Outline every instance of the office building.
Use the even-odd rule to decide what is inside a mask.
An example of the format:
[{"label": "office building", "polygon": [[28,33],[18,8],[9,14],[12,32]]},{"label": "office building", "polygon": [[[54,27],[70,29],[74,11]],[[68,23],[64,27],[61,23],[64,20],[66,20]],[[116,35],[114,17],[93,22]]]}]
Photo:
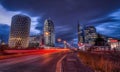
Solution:
[{"label": "office building", "polygon": [[93,26],[89,26],[85,27],[85,31],[84,29],[85,35],[85,43],[87,43],[91,45],[94,45],[95,43],[95,39],[96,41],[97,35],[96,28]]},{"label": "office building", "polygon": [[44,46],[47,47],[54,47],[55,45],[55,39],[54,26],[53,21],[49,19],[46,19],[44,23]]},{"label": "office building", "polygon": [[14,16],[13,15],[12,19],[10,32],[9,39],[9,47],[12,47],[10,48],[15,47],[24,48],[28,47],[29,43],[29,38],[30,28],[31,20],[28,16],[19,14]]}]

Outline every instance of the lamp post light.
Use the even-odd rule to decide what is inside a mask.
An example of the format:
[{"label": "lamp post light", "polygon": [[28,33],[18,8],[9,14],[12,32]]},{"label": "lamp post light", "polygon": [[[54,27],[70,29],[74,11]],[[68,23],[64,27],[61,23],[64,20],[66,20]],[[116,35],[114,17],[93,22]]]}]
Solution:
[{"label": "lamp post light", "polygon": [[[60,38],[58,38],[57,41],[60,45],[62,43],[62,39]],[[58,46],[60,46],[59,44]]]},{"label": "lamp post light", "polygon": [[63,41],[59,38],[56,40],[59,42]]},{"label": "lamp post light", "polygon": [[64,44],[64,48],[67,48],[67,41],[65,40],[61,40],[63,39],[59,38],[57,39],[58,43],[63,43]]},{"label": "lamp post light", "polygon": [[64,39],[63,44],[64,42],[64,48],[67,48],[67,43]]},{"label": "lamp post light", "polygon": [[62,42],[65,44],[68,42],[64,41]]}]

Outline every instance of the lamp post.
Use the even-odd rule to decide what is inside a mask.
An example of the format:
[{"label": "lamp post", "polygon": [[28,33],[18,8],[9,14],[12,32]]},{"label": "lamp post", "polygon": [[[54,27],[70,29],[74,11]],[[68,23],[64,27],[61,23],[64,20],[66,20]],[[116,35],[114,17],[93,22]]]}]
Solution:
[{"label": "lamp post", "polygon": [[56,40],[60,43],[63,43],[64,44],[64,48],[67,48],[67,41],[63,40],[63,42],[61,38],[59,38]]},{"label": "lamp post", "polygon": [[64,42],[64,48],[67,48],[67,44],[66,46],[67,43],[64,39],[63,44]]},{"label": "lamp post", "polygon": [[[62,41],[62,39],[60,38],[58,38],[57,41],[60,45]],[[58,46],[59,46],[59,45],[58,44]]]}]

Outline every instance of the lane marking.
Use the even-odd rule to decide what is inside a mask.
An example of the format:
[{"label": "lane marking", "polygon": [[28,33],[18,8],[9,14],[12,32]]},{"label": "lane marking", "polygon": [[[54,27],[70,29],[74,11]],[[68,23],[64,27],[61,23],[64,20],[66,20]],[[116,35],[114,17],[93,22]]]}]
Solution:
[{"label": "lane marking", "polygon": [[57,63],[56,68],[56,72],[62,72],[62,61],[66,56],[65,54]]}]

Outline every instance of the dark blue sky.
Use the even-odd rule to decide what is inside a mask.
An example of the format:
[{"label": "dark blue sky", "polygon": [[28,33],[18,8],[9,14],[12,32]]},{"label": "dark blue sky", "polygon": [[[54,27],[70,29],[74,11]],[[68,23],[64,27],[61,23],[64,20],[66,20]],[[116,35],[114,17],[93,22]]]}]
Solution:
[{"label": "dark blue sky", "polygon": [[55,25],[56,33],[56,38],[61,38],[64,40],[70,41],[74,39],[76,42],[77,34],[77,24],[79,19],[80,24],[93,25],[96,27],[98,32],[105,35],[112,37],[120,38],[120,0],[0,0],[0,37],[3,38],[6,42],[8,39],[9,31],[11,18],[13,15],[21,13],[26,14],[30,16],[32,20],[31,30],[31,34],[35,34],[42,33],[43,26],[44,22],[45,19],[50,17],[53,21]]}]

